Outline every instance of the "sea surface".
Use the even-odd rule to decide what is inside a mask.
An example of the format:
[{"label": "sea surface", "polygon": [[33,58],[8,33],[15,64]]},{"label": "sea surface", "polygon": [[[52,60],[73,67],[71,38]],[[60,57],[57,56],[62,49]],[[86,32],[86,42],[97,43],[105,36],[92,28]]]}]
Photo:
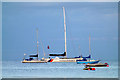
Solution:
[{"label": "sea surface", "polygon": [[51,62],[47,63],[21,63],[21,61],[3,61],[2,64],[2,77],[5,78],[118,78],[118,61],[103,61],[103,63],[105,62],[109,64],[109,67],[98,67],[94,68],[97,70],[93,71],[83,70],[83,69],[85,65],[83,64],[78,64],[75,62],[70,62],[66,63],[68,62],[56,63],[49,63]]}]

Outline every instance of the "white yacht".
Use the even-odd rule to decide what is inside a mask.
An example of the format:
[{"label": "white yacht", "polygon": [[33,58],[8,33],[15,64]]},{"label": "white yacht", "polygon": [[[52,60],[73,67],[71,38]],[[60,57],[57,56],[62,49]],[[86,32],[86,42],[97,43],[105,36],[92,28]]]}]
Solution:
[{"label": "white yacht", "polygon": [[[58,54],[56,54],[52,53],[54,54],[50,53],[49,56],[57,56],[54,58],[47,58],[43,59],[49,62],[76,62],[78,60],[82,60],[84,58],[78,57],[68,58],[67,55],[67,51],[66,38],[66,28],[65,15],[65,8],[63,6],[63,10],[64,20],[64,28],[65,42],[65,51],[61,54],[56,53]],[[62,56],[64,58],[59,58],[59,56]]]},{"label": "white yacht", "polygon": [[[38,39],[38,28],[37,31],[37,54],[29,55],[29,59],[25,59],[26,54],[24,54],[24,58],[23,61],[20,62],[24,63],[47,63],[47,61],[45,60],[39,60],[39,56],[38,47],[38,42],[39,44]],[[45,53],[44,54],[45,56]],[[34,59],[35,58],[37,59]]]}]

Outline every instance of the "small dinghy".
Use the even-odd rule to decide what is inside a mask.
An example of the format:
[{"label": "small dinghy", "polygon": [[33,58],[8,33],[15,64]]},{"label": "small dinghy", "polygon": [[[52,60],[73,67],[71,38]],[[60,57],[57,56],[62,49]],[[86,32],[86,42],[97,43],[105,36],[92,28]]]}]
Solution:
[{"label": "small dinghy", "polygon": [[84,66],[89,67],[109,67],[108,63],[103,63],[105,64],[99,63],[95,64],[87,64]]},{"label": "small dinghy", "polygon": [[88,67],[87,69],[87,67],[82,70],[95,70],[95,68]]}]

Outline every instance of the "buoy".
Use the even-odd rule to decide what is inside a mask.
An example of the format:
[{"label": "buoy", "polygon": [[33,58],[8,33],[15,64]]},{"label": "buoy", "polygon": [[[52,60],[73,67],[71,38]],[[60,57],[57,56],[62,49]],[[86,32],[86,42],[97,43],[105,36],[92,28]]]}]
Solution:
[{"label": "buoy", "polygon": [[104,63],[107,64],[109,63]]},{"label": "buoy", "polygon": [[106,66],[109,67],[109,65]]},{"label": "buoy", "polygon": [[92,68],[92,70],[95,70],[95,68]]},{"label": "buoy", "polygon": [[88,69],[89,71],[91,70],[89,69]]}]

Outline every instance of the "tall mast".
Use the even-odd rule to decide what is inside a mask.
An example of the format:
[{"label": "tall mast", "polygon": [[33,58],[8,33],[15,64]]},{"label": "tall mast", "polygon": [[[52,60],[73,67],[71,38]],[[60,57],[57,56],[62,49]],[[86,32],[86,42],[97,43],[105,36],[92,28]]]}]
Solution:
[{"label": "tall mast", "polygon": [[[90,41],[90,34],[89,36],[89,54],[91,57],[91,52]],[[89,58],[89,60],[90,60],[90,59]]]},{"label": "tall mast", "polygon": [[64,57],[67,57],[67,52],[66,39],[66,29],[65,16],[65,8],[63,6],[63,10],[64,20],[64,27],[65,39],[65,52],[66,56]]},{"label": "tall mast", "polygon": [[[36,29],[37,35],[37,55],[39,55],[38,52],[38,42],[39,44],[38,39],[38,28]],[[38,56],[37,59],[38,61]]]}]

